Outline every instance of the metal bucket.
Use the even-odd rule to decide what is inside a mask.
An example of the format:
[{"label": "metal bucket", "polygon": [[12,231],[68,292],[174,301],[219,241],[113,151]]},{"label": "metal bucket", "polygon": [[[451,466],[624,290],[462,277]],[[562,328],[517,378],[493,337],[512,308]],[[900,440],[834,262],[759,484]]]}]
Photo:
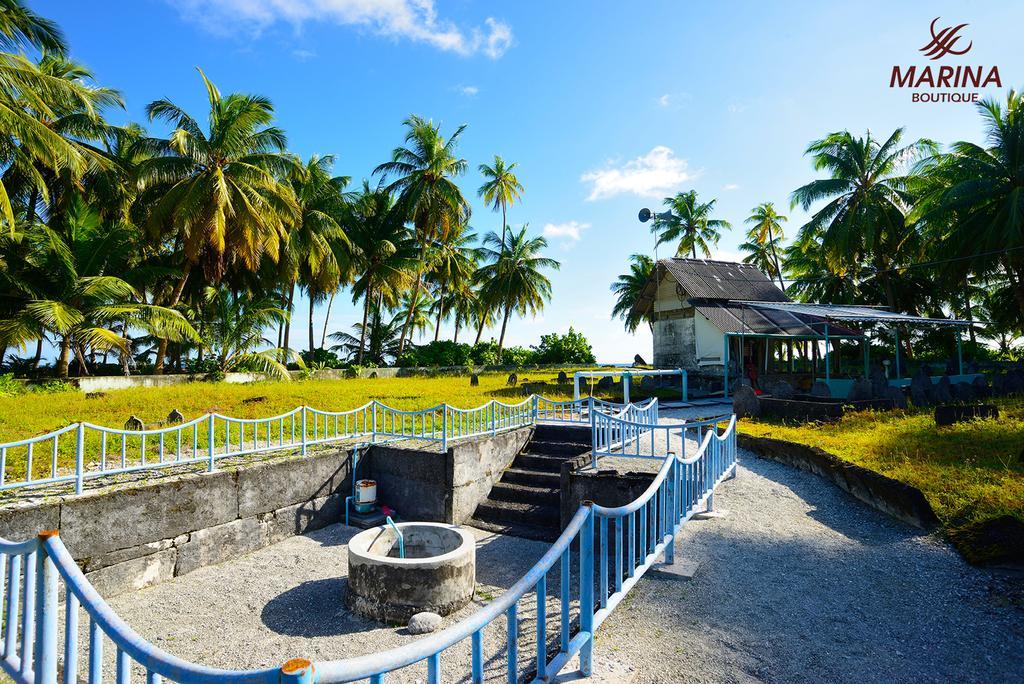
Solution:
[{"label": "metal bucket", "polygon": [[357,480],[354,506],[356,510],[361,513],[367,513],[373,510],[376,504],[377,496],[377,482],[369,479]]}]

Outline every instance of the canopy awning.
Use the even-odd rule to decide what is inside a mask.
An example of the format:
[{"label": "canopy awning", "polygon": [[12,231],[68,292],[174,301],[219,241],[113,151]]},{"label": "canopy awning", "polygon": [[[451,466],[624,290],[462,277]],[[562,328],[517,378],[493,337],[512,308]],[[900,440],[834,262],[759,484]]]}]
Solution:
[{"label": "canopy awning", "polygon": [[875,307],[852,305],[816,304],[789,302],[738,301],[734,303],[750,309],[760,311],[783,311],[799,316],[812,316],[828,321],[840,321],[894,324],[898,323],[923,325],[958,326],[967,327],[972,325],[972,321],[953,319],[932,318],[902,314]]},{"label": "canopy awning", "polygon": [[718,329],[724,333],[769,337],[783,337],[797,339],[820,339],[825,337],[825,327],[831,327],[830,334],[834,337],[860,337],[863,333],[840,325],[829,326],[827,321],[818,315],[807,315],[796,312],[766,308],[758,308],[738,302],[711,301],[694,298],[689,300],[699,314],[705,317]]}]

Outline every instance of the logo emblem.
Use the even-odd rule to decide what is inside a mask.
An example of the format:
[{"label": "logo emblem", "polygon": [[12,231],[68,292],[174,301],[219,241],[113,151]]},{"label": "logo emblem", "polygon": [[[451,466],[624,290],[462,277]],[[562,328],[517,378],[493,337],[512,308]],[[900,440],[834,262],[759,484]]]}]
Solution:
[{"label": "logo emblem", "polygon": [[935,26],[940,17],[936,17],[931,23],[930,28],[932,39],[928,44],[918,50],[922,52],[932,60],[937,60],[948,54],[959,55],[965,54],[973,47],[973,40],[963,49],[956,49],[956,45],[961,39],[958,32],[969,24],[964,23],[944,28],[936,33]]}]

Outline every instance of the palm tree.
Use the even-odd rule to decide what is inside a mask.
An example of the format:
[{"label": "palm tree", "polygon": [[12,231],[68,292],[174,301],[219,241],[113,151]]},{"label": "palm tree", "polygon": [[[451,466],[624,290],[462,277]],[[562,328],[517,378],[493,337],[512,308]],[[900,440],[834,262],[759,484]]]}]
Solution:
[{"label": "palm tree", "polygon": [[352,203],[352,223],[351,238],[354,244],[357,276],[352,285],[352,302],[363,300],[362,325],[358,328],[361,338],[355,355],[357,364],[362,364],[370,313],[375,306],[376,310],[396,307],[401,292],[411,285],[417,264],[418,248],[410,232],[392,210],[393,204],[392,195],[380,187],[372,190],[365,180],[362,191]]},{"label": "palm tree", "polygon": [[259,371],[283,380],[290,379],[286,365],[281,361],[282,355],[301,365],[301,357],[287,350],[273,348],[260,350],[259,347],[270,343],[263,335],[263,331],[287,318],[288,314],[273,297],[231,294],[226,288],[206,287],[204,294],[204,305],[209,321],[207,332],[208,348],[217,362],[218,369],[222,372],[241,371]]},{"label": "palm tree", "polygon": [[1024,217],[1021,210],[1021,189],[1024,185],[1024,95],[1012,90],[1007,94],[1005,105],[993,99],[987,99],[977,105],[986,125],[986,146],[961,141],[954,144],[949,155],[936,155],[925,170],[941,178],[944,186],[926,202],[925,221],[943,223],[943,232],[937,236],[938,251],[946,258],[952,259],[944,269],[955,282],[962,282],[969,273],[986,274],[1005,273],[1024,321],[1024,227]]},{"label": "palm tree", "polygon": [[776,241],[784,239],[783,230],[781,224],[787,221],[787,217],[777,213],[773,203],[765,202],[754,208],[751,215],[745,222],[751,226],[748,232],[748,239],[759,247],[767,247],[772,257],[773,268],[763,269],[764,263],[758,264],[763,272],[770,274],[774,273],[778,278],[781,290],[785,290],[781,267],[777,252]]},{"label": "palm tree", "polygon": [[692,190],[687,192],[681,192],[672,197],[665,198],[663,205],[669,210],[664,214],[656,216],[651,232],[658,235],[657,244],[678,242],[676,255],[685,255],[688,251],[696,260],[698,247],[706,258],[711,257],[711,246],[717,244],[721,236],[721,230],[731,228],[728,221],[710,218],[716,202],[714,199],[704,203],[698,201],[696,192]]},{"label": "palm tree", "polygon": [[[297,172],[298,161],[285,153],[286,138],[280,129],[270,125],[274,110],[269,100],[259,96],[236,94],[224,96],[200,69],[210,108],[208,132],[204,132],[196,120],[174,103],[165,99],[154,101],[146,108],[150,119],[170,122],[175,128],[167,139],[143,138],[137,144],[152,157],[142,160],[138,170],[143,194],[140,200],[148,209],[147,225],[154,236],[181,246],[180,274],[167,302],[170,307],[178,305],[193,266],[201,266],[208,282],[218,283],[224,275],[229,259],[254,272],[264,256],[276,261],[288,234],[288,226],[298,222],[300,211],[290,185],[279,180]],[[162,373],[167,341],[160,341],[154,374]]]},{"label": "palm tree", "polygon": [[375,366],[382,366],[397,358],[401,323],[397,318],[390,321],[382,321],[382,313],[380,308],[373,304],[367,321],[352,326],[357,335],[341,332],[332,333],[329,338],[339,343],[330,349],[345,353],[348,359],[358,357],[357,365],[361,365],[364,360]]},{"label": "palm tree", "polygon": [[430,280],[437,285],[434,306],[436,310],[435,341],[439,338],[441,323],[450,311],[453,297],[457,298],[466,289],[475,272],[479,255],[475,245],[478,236],[469,230],[469,226],[462,226],[450,232],[446,240],[438,241],[433,251],[428,275]]},{"label": "palm tree", "polygon": [[52,20],[41,17],[25,6],[23,0],[0,0],[0,51],[9,52],[16,52],[29,48],[33,48],[55,55],[63,55],[66,51],[66,42],[61,30]]},{"label": "palm tree", "polygon": [[[350,276],[352,245],[343,224],[347,210],[344,190],[350,179],[343,176],[332,176],[330,171],[335,159],[333,155],[313,155],[307,163],[297,168],[289,179],[299,207],[299,216],[289,235],[286,252],[292,276],[289,283],[288,310],[291,316],[292,291],[297,281],[303,283],[310,299],[308,328],[310,353],[315,350],[313,316],[315,304],[337,289]],[[283,346],[288,347],[287,337]]]},{"label": "palm tree", "polygon": [[[430,312],[434,301],[430,294],[424,289],[419,292],[407,291],[401,294],[396,310],[395,320],[403,320],[409,329],[409,340],[411,341],[412,335],[417,332],[422,336],[425,332],[433,327],[431,320]],[[400,355],[404,348],[399,351]]]},{"label": "palm tree", "polygon": [[58,376],[67,378],[71,355],[75,354],[83,371],[87,372],[84,349],[115,350],[126,356],[131,351],[124,333],[113,330],[116,324],[138,327],[174,340],[198,339],[196,332],[180,313],[172,309],[146,304],[134,287],[122,278],[111,273],[123,270],[129,244],[122,227],[102,225],[95,211],[85,207],[79,197],[71,211],[66,237],[40,223],[35,224],[27,238],[33,243],[32,263],[45,273],[46,280],[12,317],[0,323],[0,340],[7,345],[22,346],[48,332],[59,339],[59,354],[56,368]]},{"label": "palm tree", "polygon": [[493,230],[485,237],[481,257],[490,262],[480,268],[483,285],[482,296],[496,310],[499,306],[503,311],[498,354],[500,363],[508,320],[513,310],[521,315],[538,313],[551,298],[551,283],[541,270],[548,269],[559,270],[559,261],[540,256],[541,251],[547,247],[547,241],[542,237],[528,238],[525,224],[518,232],[509,231],[504,242]]},{"label": "palm tree", "polygon": [[[422,288],[424,271],[427,266],[427,249],[437,240],[445,240],[451,230],[468,222],[470,207],[454,179],[466,172],[467,161],[455,155],[456,145],[465,125],[459,126],[449,138],[445,139],[438,125],[413,114],[403,122],[406,127],[405,146],[393,149],[392,160],[378,166],[373,173],[395,178],[385,189],[390,193],[397,194],[396,209],[404,218],[413,224],[416,239],[420,245],[420,264],[417,270],[413,299],[417,299]],[[399,346],[403,350],[412,322],[410,317],[404,324]]]},{"label": "palm tree", "polygon": [[646,315],[635,314],[633,310],[636,304],[640,301],[643,291],[654,274],[656,266],[652,258],[642,254],[633,254],[630,258],[630,269],[629,273],[619,275],[616,281],[611,286],[612,292],[616,294],[616,302],[612,312],[612,318],[618,317],[624,320],[626,331],[633,333],[641,323],[646,321],[653,331],[653,319]]},{"label": "palm tree", "polygon": [[807,244],[820,242],[824,258],[831,271],[856,273],[866,264],[880,274],[885,303],[894,311],[897,305],[891,268],[916,250],[916,231],[906,223],[906,215],[914,199],[907,189],[909,164],[925,153],[935,150],[934,143],[923,139],[901,147],[903,128],[896,130],[882,143],[869,133],[860,139],[845,131],[834,133],[811,143],[807,149],[817,170],[827,172],[827,178],[815,180],[795,190],[792,195],[792,203],[808,210],[818,201],[827,201],[801,229],[801,241]]},{"label": "palm tree", "polygon": [[478,195],[495,211],[501,210],[502,218],[502,243],[504,243],[507,226],[507,207],[520,199],[524,189],[514,173],[517,163],[507,164],[502,157],[495,155],[493,165],[482,164],[477,168],[485,180],[478,190]]}]

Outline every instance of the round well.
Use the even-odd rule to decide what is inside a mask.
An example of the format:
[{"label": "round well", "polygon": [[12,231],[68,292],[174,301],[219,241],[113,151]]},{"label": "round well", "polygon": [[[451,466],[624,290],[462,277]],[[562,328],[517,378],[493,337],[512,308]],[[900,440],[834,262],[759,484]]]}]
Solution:
[{"label": "round well", "polygon": [[471,533],[452,525],[410,522],[396,525],[404,536],[405,558],[400,558],[398,536],[390,526],[377,527],[361,532],[351,539],[348,546],[348,588],[346,599],[349,607],[364,616],[391,623],[404,623],[415,613],[427,611],[446,616],[464,606],[472,597],[475,585],[475,541]]}]

